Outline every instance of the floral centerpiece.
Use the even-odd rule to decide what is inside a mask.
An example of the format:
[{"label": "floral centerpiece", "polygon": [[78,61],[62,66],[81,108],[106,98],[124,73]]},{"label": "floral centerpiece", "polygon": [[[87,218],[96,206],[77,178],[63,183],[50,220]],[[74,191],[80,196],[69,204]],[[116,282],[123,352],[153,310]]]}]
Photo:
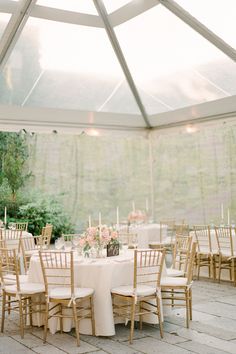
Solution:
[{"label": "floral centerpiece", "polygon": [[136,210],[131,212],[130,212],[128,216],[128,222],[131,223],[140,223],[145,222],[147,221],[147,217],[145,213],[146,212],[144,212],[140,210]]},{"label": "floral centerpiece", "polygon": [[83,235],[80,240],[80,247],[82,248],[84,255],[88,257],[91,249],[93,249],[96,251],[96,255],[97,257],[101,257],[102,251],[106,245],[111,244],[119,244],[118,237],[118,233],[110,227],[106,225],[102,225],[100,226],[87,228],[87,229]]}]

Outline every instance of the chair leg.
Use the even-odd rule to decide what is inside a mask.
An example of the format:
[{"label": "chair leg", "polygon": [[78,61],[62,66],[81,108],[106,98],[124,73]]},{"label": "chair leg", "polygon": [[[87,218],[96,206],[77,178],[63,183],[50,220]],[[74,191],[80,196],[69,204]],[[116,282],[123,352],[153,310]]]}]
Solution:
[{"label": "chair leg", "polygon": [[79,327],[79,323],[77,314],[77,310],[76,303],[72,303],[73,315],[75,324],[75,328],[77,341],[77,346],[80,346],[80,342]]},{"label": "chair leg", "polygon": [[163,338],[163,329],[162,318],[161,313],[162,313],[161,309],[162,311],[161,306],[161,302],[159,296],[157,296],[156,299],[157,311],[158,319],[159,323],[160,333],[161,338]]},{"label": "chair leg", "polygon": [[230,281],[233,281],[233,277],[232,264],[232,263],[232,259],[230,263],[231,263],[230,265],[229,263],[229,271]]},{"label": "chair leg", "polygon": [[211,277],[212,272],[211,261],[211,257],[208,253],[207,257],[208,267],[209,280]]},{"label": "chair leg", "polygon": [[219,266],[218,273],[218,281],[220,284],[221,274],[221,263],[222,259],[221,261],[221,255],[219,255],[218,268]]},{"label": "chair leg", "polygon": [[174,308],[174,289],[171,289],[171,307]]},{"label": "chair leg", "polygon": [[190,320],[192,320],[192,289],[190,289],[189,292],[189,302],[190,316]]},{"label": "chair leg", "polygon": [[235,272],[235,259],[232,259],[231,262],[232,276],[233,285],[235,286],[236,285]]},{"label": "chair leg", "polygon": [[197,277],[198,281],[200,277],[200,266],[201,258],[200,254],[198,254],[197,259]]},{"label": "chair leg", "polygon": [[95,322],[94,313],[94,309],[93,294],[90,298],[91,315],[91,319],[92,331],[92,335],[95,336]]},{"label": "chair leg", "polygon": [[4,330],[5,316],[6,299],[6,295],[4,290],[3,289],[2,296],[2,311],[1,326],[1,331],[3,334]]},{"label": "chair leg", "polygon": [[[141,331],[142,329],[142,317],[143,317],[140,313],[139,318],[139,327]],[[142,308],[142,301],[140,301],[139,306],[139,311],[141,314]]]},{"label": "chair leg", "polygon": [[23,303],[24,299],[23,301],[20,295],[18,302],[19,306],[19,310],[20,324],[20,331],[21,337],[23,340],[24,336],[24,318]]},{"label": "chair leg", "polygon": [[63,331],[63,323],[62,308],[62,304],[59,304],[60,310],[60,333],[64,332]]},{"label": "chair leg", "polygon": [[33,324],[33,320],[32,315],[33,311],[32,300],[31,296],[28,300],[29,315],[30,321],[30,325],[32,328]]},{"label": "chair leg", "polygon": [[43,341],[45,344],[47,337],[48,324],[49,310],[49,304],[46,300],[45,313],[45,317],[44,332]]},{"label": "chair leg", "polygon": [[10,302],[11,300],[11,296],[8,296],[8,315],[10,315],[11,307],[11,303]]},{"label": "chair leg", "polygon": [[215,279],[214,268],[214,260],[212,255],[210,255],[210,263],[211,269],[212,279],[214,280]]},{"label": "chair leg", "polygon": [[135,297],[132,298],[131,311],[131,321],[130,336],[129,343],[132,344],[133,342],[134,325],[135,315]]},{"label": "chair leg", "polygon": [[189,297],[188,290],[185,290],[185,295],[186,311],[186,327],[189,328]]}]

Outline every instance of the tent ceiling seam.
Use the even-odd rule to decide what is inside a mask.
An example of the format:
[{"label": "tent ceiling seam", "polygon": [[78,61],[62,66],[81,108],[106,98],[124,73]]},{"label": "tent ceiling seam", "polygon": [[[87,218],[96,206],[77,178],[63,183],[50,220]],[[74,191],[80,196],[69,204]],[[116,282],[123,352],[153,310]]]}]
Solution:
[{"label": "tent ceiling seam", "polygon": [[26,1],[22,2],[22,6],[19,5],[19,7],[16,13],[12,15],[2,36],[0,44],[0,70],[3,68],[13,49],[15,44],[21,33],[24,27],[32,9],[37,0],[24,0]]},{"label": "tent ceiling seam", "polygon": [[236,62],[236,50],[229,45],[218,36],[199,21],[183,8],[176,3],[175,1],[171,0],[158,0],[160,3],[175,15],[188,25],[195,31],[202,35],[206,40],[210,42],[225,54],[231,59]]},{"label": "tent ceiling seam", "polygon": [[104,24],[107,35],[112,46],[116,56],[121,66],[123,72],[126,78],[132,93],[138,106],[147,127],[147,128],[151,128],[151,125],[149,121],[148,116],[142,102],[132,76],[129,69],[122,51],[120,45],[113,28],[109,22],[107,13],[103,3],[101,0],[93,0],[93,1],[100,16]]}]

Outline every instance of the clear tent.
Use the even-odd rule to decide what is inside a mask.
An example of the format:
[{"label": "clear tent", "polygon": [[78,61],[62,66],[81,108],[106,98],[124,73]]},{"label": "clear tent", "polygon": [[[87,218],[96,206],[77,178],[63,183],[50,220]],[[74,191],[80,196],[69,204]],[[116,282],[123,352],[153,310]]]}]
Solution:
[{"label": "clear tent", "polygon": [[236,21],[236,4],[234,0],[217,1],[207,0],[77,0],[0,0],[0,126],[22,126],[41,125],[69,127],[92,126],[104,128],[112,128],[139,129],[165,126],[181,122],[223,116],[235,116],[236,108]]}]

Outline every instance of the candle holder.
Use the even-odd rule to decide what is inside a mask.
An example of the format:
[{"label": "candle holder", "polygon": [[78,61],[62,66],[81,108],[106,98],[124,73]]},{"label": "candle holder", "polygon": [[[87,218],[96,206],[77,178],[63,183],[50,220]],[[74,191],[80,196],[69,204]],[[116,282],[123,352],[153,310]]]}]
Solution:
[{"label": "candle holder", "polygon": [[224,227],[225,226],[224,221],[224,219],[221,219],[220,226],[220,227]]}]

